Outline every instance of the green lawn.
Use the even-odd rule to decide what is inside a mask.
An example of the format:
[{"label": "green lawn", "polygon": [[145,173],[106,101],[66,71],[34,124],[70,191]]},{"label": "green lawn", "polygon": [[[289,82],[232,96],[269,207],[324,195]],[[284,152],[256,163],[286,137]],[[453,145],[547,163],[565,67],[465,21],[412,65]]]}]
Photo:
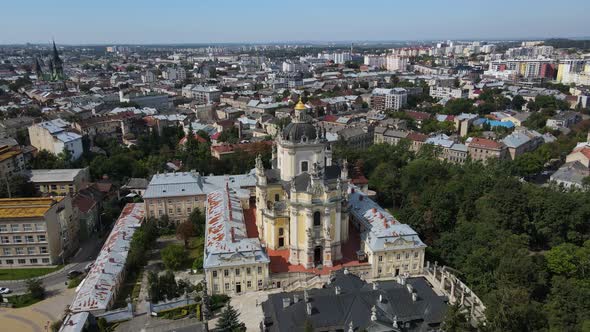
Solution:
[{"label": "green lawn", "polygon": [[17,280],[34,278],[39,277],[58,270],[62,269],[64,267],[60,264],[59,266],[47,268],[26,268],[4,269],[0,269],[0,280]]},{"label": "green lawn", "polygon": [[189,241],[189,245],[187,249],[188,251],[188,257],[185,262],[185,263],[182,268],[192,268],[192,265],[196,257],[203,257],[204,245],[205,238],[203,237],[194,237]]},{"label": "green lawn", "polygon": [[30,293],[25,293],[27,294],[20,295],[16,295],[7,297],[8,301],[13,304],[13,308],[20,308],[29,306],[38,302],[42,301],[44,299],[36,299],[32,297]]}]

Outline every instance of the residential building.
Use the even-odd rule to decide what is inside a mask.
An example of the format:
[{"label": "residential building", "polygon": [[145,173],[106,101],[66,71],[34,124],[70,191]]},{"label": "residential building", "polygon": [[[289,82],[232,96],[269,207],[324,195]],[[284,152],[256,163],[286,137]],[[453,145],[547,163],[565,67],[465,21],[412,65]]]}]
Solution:
[{"label": "residential building", "polygon": [[407,57],[400,56],[396,55],[388,55],[386,58],[386,69],[389,71],[406,71],[409,62]]},{"label": "residential building", "polygon": [[381,126],[377,126],[374,131],[374,143],[377,144],[388,143],[386,144],[396,145],[403,139],[407,137],[409,133],[408,131],[404,130],[393,129]]},{"label": "residential building", "polygon": [[581,114],[577,112],[571,111],[560,111],[554,116],[548,119],[547,118],[546,126],[553,129],[569,128],[580,121],[581,121]]},{"label": "residential building", "polygon": [[89,187],[81,190],[72,198],[73,213],[75,220],[79,220],[80,225],[79,230],[79,236],[81,240],[85,240],[89,238],[99,230],[100,224],[100,210],[101,204],[106,194],[103,193],[94,186]]},{"label": "residential building", "polygon": [[220,102],[221,91],[214,86],[210,86],[194,85],[190,84],[182,87],[182,95],[187,98],[195,99],[198,104],[209,104],[215,102]]},{"label": "residential building", "polygon": [[82,136],[68,129],[71,124],[59,118],[54,120],[43,122],[30,126],[28,129],[31,145],[39,150],[46,150],[54,155],[58,155],[67,149],[71,155],[71,160],[76,160],[83,154]]},{"label": "residential building", "polygon": [[153,83],[157,81],[157,77],[155,73],[153,71],[149,70],[148,70],[141,75],[142,82],[145,83]]},{"label": "residential building", "polygon": [[426,246],[421,240],[418,235],[410,226],[401,223],[355,186],[350,186],[348,190],[348,205],[353,226],[361,233],[361,249],[371,265],[373,278],[381,276],[397,276],[403,274],[419,274],[424,264]]},{"label": "residential building", "polygon": [[4,145],[0,147],[0,180],[5,181],[11,178],[16,175],[22,174],[25,170],[25,158],[20,146],[12,146]]},{"label": "residential building", "polygon": [[426,143],[434,145],[438,151],[438,158],[449,162],[461,164],[465,162],[468,156],[468,149],[466,145],[459,143],[457,143],[444,134],[439,134],[429,138],[424,142]]},{"label": "residential building", "polygon": [[402,88],[382,89],[384,88],[375,88],[372,92],[370,105],[372,109],[380,111],[387,110],[399,110],[407,104],[407,90]]},{"label": "residential building", "polygon": [[139,196],[143,196],[149,184],[148,180],[144,178],[130,178],[127,183],[123,186],[120,188],[124,190],[128,190],[129,192]]},{"label": "residential building", "polygon": [[269,266],[270,260],[260,241],[257,237],[249,238],[247,234],[243,208],[249,206],[250,195],[248,190],[238,189],[230,189],[229,185],[222,189],[207,194],[205,246],[203,266],[209,294],[226,294],[230,295],[259,290],[263,289],[269,283]]},{"label": "residential building", "polygon": [[10,118],[0,121],[0,138],[5,138],[9,137],[13,138],[17,138],[17,134],[19,130],[25,130],[30,126],[34,124],[35,119],[31,117],[25,116],[21,116],[14,118]]},{"label": "residential building", "polygon": [[147,217],[160,218],[167,215],[172,222],[179,223],[184,222],[195,208],[204,209],[207,195],[212,192],[224,188],[226,181],[231,188],[242,188],[254,190],[256,183],[256,177],[252,174],[245,174],[226,176],[204,176],[196,172],[176,172],[172,173],[167,173],[157,174],[153,176],[143,196],[146,208]]},{"label": "residential building", "polygon": [[68,195],[72,196],[85,187],[90,183],[90,175],[89,168],[88,167],[81,169],[37,169],[29,171],[30,181],[34,184],[36,191],[45,196],[63,196]]},{"label": "residential building", "polygon": [[590,135],[589,133],[587,142],[579,143],[566,158],[566,163],[559,168],[556,172],[551,175],[550,180],[553,182],[566,188],[584,188],[584,179],[590,175]]},{"label": "residential building", "polygon": [[396,332],[441,331],[448,305],[444,297],[440,296],[423,277],[400,277],[392,280],[369,283],[346,270],[336,272],[323,287],[299,291],[270,294],[267,300],[261,304],[265,319],[261,323],[261,331],[268,332],[291,331],[304,331],[308,322],[312,325],[314,331],[369,331]]},{"label": "residential building", "polygon": [[532,113],[530,112],[517,112],[507,117],[501,119],[502,122],[511,122],[513,123],[515,127],[519,127],[523,126],[525,121],[529,118]]},{"label": "residential building", "polygon": [[364,64],[368,66],[376,67],[377,68],[381,68],[386,67],[387,61],[385,56],[381,55],[365,55],[364,58]]},{"label": "residential building", "polygon": [[139,105],[139,107],[144,108],[152,108],[159,111],[164,111],[169,109],[171,105],[170,99],[167,94],[145,93],[147,94],[133,93],[125,95],[123,89],[119,93],[119,101],[122,103],[130,103]]},{"label": "residential building", "polygon": [[524,153],[533,151],[539,147],[540,145],[544,143],[543,135],[533,130],[528,130],[522,127],[514,131],[514,132],[502,139],[502,143],[507,147],[509,156],[513,160]]},{"label": "residential building", "polygon": [[338,133],[339,140],[345,143],[349,147],[357,149],[366,149],[373,144],[373,140],[374,136],[373,132],[372,127],[357,127],[348,127],[341,130]]},{"label": "residential building", "polygon": [[429,95],[434,98],[439,98],[443,99],[448,98],[467,98],[469,94],[468,90],[458,88],[439,86],[431,86],[429,91]]},{"label": "residential building", "polygon": [[590,169],[579,161],[570,161],[572,162],[567,162],[563,165],[554,173],[550,177],[550,181],[558,185],[568,189],[584,188],[584,179],[590,176]]},{"label": "residential building", "polygon": [[502,159],[506,158],[507,154],[507,147],[503,143],[494,141],[489,139],[475,137],[471,137],[467,139],[466,144],[468,148],[468,152],[471,159],[477,161],[482,161],[485,163],[488,159],[493,158]]},{"label": "residential building", "polygon": [[20,267],[40,265],[54,265],[63,264],[65,259],[76,252],[79,246],[78,237],[79,226],[78,221],[73,218],[71,197],[58,197],[56,198],[24,198],[0,199],[0,267]]}]

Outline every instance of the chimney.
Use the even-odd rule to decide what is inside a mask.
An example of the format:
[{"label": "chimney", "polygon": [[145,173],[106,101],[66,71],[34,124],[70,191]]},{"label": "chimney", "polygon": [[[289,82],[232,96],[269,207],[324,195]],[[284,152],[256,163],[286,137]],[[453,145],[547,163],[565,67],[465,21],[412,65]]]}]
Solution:
[{"label": "chimney", "polygon": [[379,302],[384,303],[385,303],[385,300],[382,294],[379,294]]},{"label": "chimney", "polygon": [[311,303],[307,303],[306,306],[306,311],[307,315],[311,316],[312,314],[312,305]]},{"label": "chimney", "polygon": [[415,302],[416,302],[418,298],[417,293],[412,293],[412,301]]},{"label": "chimney", "polygon": [[374,305],[371,310],[371,318],[370,316],[371,321],[376,321],[377,319],[376,311],[376,307]]},{"label": "chimney", "polygon": [[285,308],[289,307],[290,303],[291,304],[290,302],[290,298],[287,297],[282,299],[283,304],[283,308]]},{"label": "chimney", "polygon": [[411,284],[407,284],[406,287],[408,291],[410,294],[413,293],[413,288]]},{"label": "chimney", "polygon": [[402,285],[406,285],[406,278],[402,276],[400,276],[400,284]]},{"label": "chimney", "polygon": [[335,289],[335,293],[336,295],[340,295],[341,294],[341,290],[340,286],[336,286]]},{"label": "chimney", "polygon": [[378,288],[378,284],[379,283],[375,282],[373,284],[373,290],[377,290]]},{"label": "chimney", "polygon": [[296,303],[300,302],[299,301],[299,296],[298,294],[294,294],[293,298],[293,302]]},{"label": "chimney", "polygon": [[304,300],[306,303],[310,302],[310,299],[309,294],[307,290],[305,290],[304,293]]}]

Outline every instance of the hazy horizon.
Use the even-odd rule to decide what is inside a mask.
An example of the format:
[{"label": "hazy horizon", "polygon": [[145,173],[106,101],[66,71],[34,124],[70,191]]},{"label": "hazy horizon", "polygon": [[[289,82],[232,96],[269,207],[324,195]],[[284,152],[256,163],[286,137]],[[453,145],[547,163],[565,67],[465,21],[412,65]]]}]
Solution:
[{"label": "hazy horizon", "polygon": [[45,44],[53,38],[61,45],[100,45],[119,44],[142,45],[196,44],[315,43],[335,43],[348,41],[389,42],[447,40],[509,40],[590,37],[590,27],[585,14],[590,12],[590,1],[569,0],[556,4],[547,0],[526,0],[518,1],[498,0],[491,3],[478,0],[452,0],[448,1],[426,0],[416,3],[376,0],[370,0],[360,3],[347,0],[318,2],[309,0],[286,2],[263,0],[248,2],[234,0],[216,1],[197,1],[179,0],[162,3],[135,0],[121,1],[106,0],[92,3],[69,0],[50,2],[38,0],[24,0],[5,4],[5,14],[0,24],[1,31],[11,31],[0,36],[0,44]]}]

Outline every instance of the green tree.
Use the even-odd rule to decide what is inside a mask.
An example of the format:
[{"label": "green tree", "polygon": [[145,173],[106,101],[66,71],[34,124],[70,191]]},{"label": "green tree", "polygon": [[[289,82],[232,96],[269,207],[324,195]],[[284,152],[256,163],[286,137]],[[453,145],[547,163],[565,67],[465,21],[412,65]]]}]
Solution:
[{"label": "green tree", "polygon": [[239,318],[240,314],[228,303],[225,309],[221,313],[215,328],[221,331],[226,331],[237,332],[246,331],[245,324],[240,322]]},{"label": "green tree", "polygon": [[449,306],[442,325],[442,331],[465,332],[469,332],[476,330],[471,326],[468,315],[462,307],[457,303]]},{"label": "green tree", "polygon": [[517,95],[513,97],[511,101],[511,105],[512,109],[519,110],[523,109],[521,108],[527,103],[521,95]]},{"label": "green tree", "polygon": [[171,244],[166,247],[161,251],[161,255],[164,265],[169,269],[173,270],[177,270],[181,267],[184,262],[185,258],[185,251],[183,245],[177,245]]},{"label": "green tree", "polygon": [[183,241],[184,243],[184,247],[187,248],[190,239],[195,233],[195,228],[192,222],[188,221],[185,221],[177,226],[176,233],[177,238]]},{"label": "green tree", "polygon": [[45,289],[42,283],[39,279],[28,279],[26,282],[27,289],[28,291],[34,299],[44,299],[45,295]]}]

